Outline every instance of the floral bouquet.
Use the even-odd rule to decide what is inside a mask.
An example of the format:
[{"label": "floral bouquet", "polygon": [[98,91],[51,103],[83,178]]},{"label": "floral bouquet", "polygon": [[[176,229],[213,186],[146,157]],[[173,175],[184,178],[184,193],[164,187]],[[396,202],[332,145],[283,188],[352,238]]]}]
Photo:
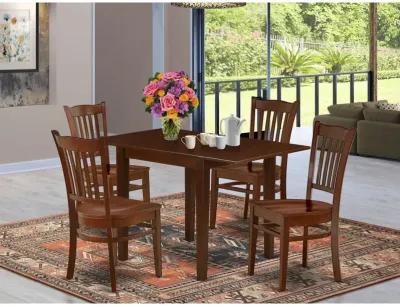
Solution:
[{"label": "floral bouquet", "polygon": [[176,140],[180,131],[182,119],[193,113],[194,109],[200,104],[195,90],[194,83],[188,75],[182,71],[172,72],[156,73],[153,77],[149,79],[149,83],[144,87],[143,94],[144,96],[142,100],[145,103],[146,107],[145,111],[151,113],[154,117],[161,118],[162,122],[162,131],[166,140]]}]

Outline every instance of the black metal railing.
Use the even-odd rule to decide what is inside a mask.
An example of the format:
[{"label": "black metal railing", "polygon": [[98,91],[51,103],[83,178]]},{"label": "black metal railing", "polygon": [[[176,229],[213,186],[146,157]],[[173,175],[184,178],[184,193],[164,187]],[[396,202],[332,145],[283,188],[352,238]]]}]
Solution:
[{"label": "black metal railing", "polygon": [[[353,103],[355,98],[355,89],[354,85],[356,81],[363,81],[367,80],[367,96],[369,101],[373,101],[373,80],[371,71],[355,71],[351,72],[329,73],[292,76],[271,77],[271,87],[276,87],[276,97],[271,97],[271,99],[282,100],[282,90],[289,84],[296,87],[296,100],[300,103],[300,107],[296,119],[296,126],[300,127],[301,123],[301,92],[302,80],[307,79],[312,79],[314,84],[314,111],[315,115],[319,115],[320,111],[320,90],[319,86],[321,82],[332,82],[332,104],[337,104],[338,94],[338,82],[350,82],[350,103]],[[266,97],[266,92],[265,88],[266,78],[255,78],[253,79],[230,80],[218,81],[209,81],[205,82],[206,88],[206,95],[214,95],[215,109],[215,133],[219,133],[220,109],[220,96],[222,92],[230,92],[234,91],[236,94],[236,116],[240,117],[241,111],[241,90],[257,90],[257,97]]]}]

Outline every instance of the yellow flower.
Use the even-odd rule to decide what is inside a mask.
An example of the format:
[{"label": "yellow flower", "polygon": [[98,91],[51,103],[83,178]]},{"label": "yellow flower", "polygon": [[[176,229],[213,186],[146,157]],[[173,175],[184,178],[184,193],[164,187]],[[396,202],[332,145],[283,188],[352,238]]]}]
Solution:
[{"label": "yellow flower", "polygon": [[157,93],[158,96],[161,97],[165,96],[165,91],[163,90],[159,90]]},{"label": "yellow flower", "polygon": [[194,98],[192,101],[192,103],[193,107],[197,107],[199,105],[199,101],[198,98]]},{"label": "yellow flower", "polygon": [[184,101],[182,102],[187,102],[189,100],[189,96],[185,93],[179,96],[179,100]]},{"label": "yellow flower", "polygon": [[161,80],[163,77],[163,73],[158,73],[160,74],[157,74],[156,78],[159,80]]},{"label": "yellow flower", "polygon": [[177,111],[175,110],[170,110],[169,112],[168,110],[167,117],[170,119],[176,119],[178,115]]},{"label": "yellow flower", "polygon": [[185,85],[186,86],[187,86],[191,83],[190,82],[187,78],[184,78],[182,79]]},{"label": "yellow flower", "polygon": [[145,99],[145,103],[147,106],[151,105],[154,101],[154,97],[152,96],[147,96]]}]

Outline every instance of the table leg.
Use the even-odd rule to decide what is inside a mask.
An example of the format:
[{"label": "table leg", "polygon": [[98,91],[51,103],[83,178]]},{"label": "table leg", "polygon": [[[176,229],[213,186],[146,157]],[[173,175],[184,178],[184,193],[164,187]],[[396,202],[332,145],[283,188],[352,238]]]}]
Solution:
[{"label": "table leg", "polygon": [[207,280],[208,258],[208,246],[209,212],[209,200],[210,178],[210,169],[206,164],[202,163],[201,167],[195,171],[196,183],[196,229],[197,261],[197,280],[203,281]]},{"label": "table leg", "polygon": [[195,220],[195,188],[196,190],[195,181],[195,177],[192,170],[188,168],[185,168],[185,240],[190,242],[194,240]]},{"label": "table leg", "polygon": [[[127,158],[125,154],[125,149],[117,147],[117,191],[118,195],[124,197],[129,198],[129,158]],[[118,242],[118,259],[123,261],[128,259],[128,241]],[[128,228],[118,228],[118,236],[127,236],[128,232]]]},{"label": "table leg", "polygon": [[[264,177],[263,192],[264,200],[271,200],[275,199],[275,169],[276,161],[275,156],[274,158],[264,159]],[[264,256],[269,259],[273,258],[274,254],[274,236],[271,235],[264,232]]]}]

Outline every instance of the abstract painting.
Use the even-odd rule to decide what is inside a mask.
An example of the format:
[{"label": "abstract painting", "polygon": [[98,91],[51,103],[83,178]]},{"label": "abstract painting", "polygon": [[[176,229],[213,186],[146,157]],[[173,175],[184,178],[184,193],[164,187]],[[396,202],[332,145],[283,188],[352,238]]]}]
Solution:
[{"label": "abstract painting", "polygon": [[38,54],[37,50],[38,46],[38,26],[37,5],[34,3],[29,4],[9,3],[0,4],[0,72],[21,71],[36,71],[38,68],[38,62],[37,60]]},{"label": "abstract painting", "polygon": [[[40,105],[44,105],[49,103],[49,4],[41,2],[38,6],[38,27],[37,27],[39,47],[37,50],[38,66],[37,70],[22,69],[16,70],[0,70],[0,108]],[[0,4],[0,24],[4,25],[4,4]],[[0,67],[6,64],[0,61]],[[8,9],[10,15],[11,9]],[[4,49],[2,55],[4,58]],[[12,4],[14,6],[20,4]]]}]

